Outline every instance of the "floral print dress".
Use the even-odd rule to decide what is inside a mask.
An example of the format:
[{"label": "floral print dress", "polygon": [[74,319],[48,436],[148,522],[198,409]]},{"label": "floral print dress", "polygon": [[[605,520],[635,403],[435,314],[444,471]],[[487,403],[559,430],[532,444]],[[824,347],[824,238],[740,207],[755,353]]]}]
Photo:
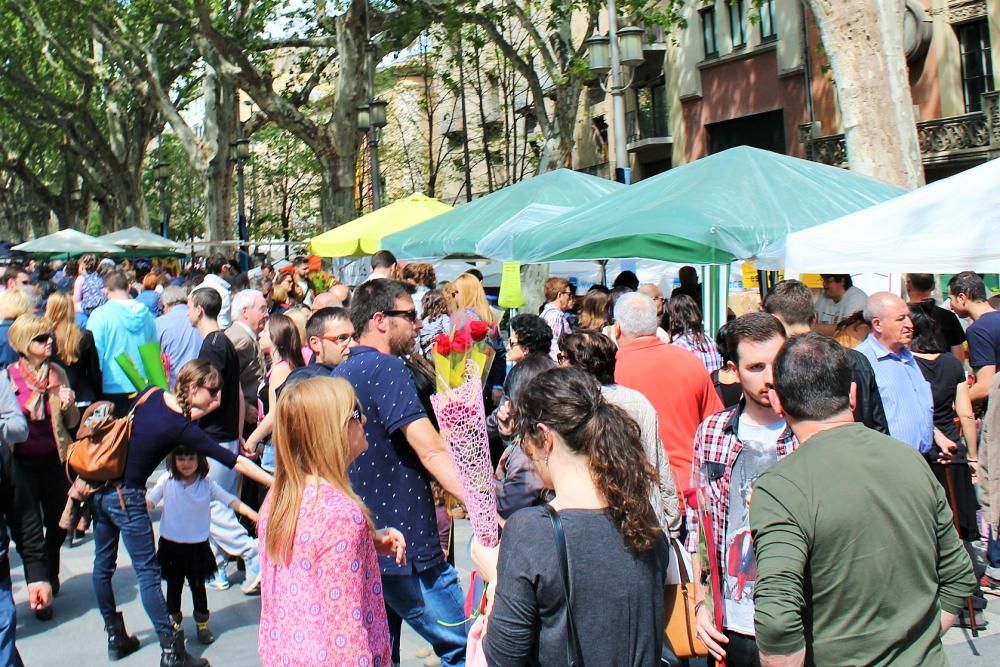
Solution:
[{"label": "floral print dress", "polygon": [[263,665],[330,665],[360,667],[391,666],[391,644],[383,600],[379,564],[369,527],[358,504],[330,483],[306,486],[301,502],[290,561],[287,565],[277,564],[270,559],[265,548],[272,505],[272,493],[268,494],[261,508],[258,529],[261,542],[262,600],[258,652]]}]

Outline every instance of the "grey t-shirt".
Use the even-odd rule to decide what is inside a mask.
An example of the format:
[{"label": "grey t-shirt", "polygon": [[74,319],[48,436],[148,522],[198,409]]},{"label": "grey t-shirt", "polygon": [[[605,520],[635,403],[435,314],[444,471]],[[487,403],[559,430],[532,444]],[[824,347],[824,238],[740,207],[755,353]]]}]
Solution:
[{"label": "grey t-shirt", "polygon": [[[643,667],[660,663],[664,622],[663,598],[664,577],[669,557],[665,538],[651,550],[637,554],[627,551],[622,535],[603,510],[568,510],[559,513],[566,538],[574,616],[584,658],[588,665]],[[552,523],[542,507],[529,507],[516,512],[506,524],[500,546],[497,593],[486,635],[485,653],[490,666],[537,665],[560,667],[568,664],[565,598]]]}]

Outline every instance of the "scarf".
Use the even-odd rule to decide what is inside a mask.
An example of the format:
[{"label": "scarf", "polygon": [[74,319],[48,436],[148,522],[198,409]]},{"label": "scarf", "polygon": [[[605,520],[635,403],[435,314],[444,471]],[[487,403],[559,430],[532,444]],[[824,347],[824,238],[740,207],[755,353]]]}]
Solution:
[{"label": "scarf", "polygon": [[20,405],[31,421],[40,421],[46,418],[46,405],[50,389],[58,389],[58,381],[48,361],[42,363],[37,372],[32,372],[30,368],[22,358],[16,365],[16,370],[23,381],[31,391],[28,396],[18,395]]}]

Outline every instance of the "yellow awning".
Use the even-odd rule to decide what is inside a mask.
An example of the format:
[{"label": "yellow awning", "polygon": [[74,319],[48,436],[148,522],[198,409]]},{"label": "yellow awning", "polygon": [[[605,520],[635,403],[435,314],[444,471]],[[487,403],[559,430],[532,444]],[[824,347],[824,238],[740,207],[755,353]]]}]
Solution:
[{"label": "yellow awning", "polygon": [[310,254],[328,258],[370,255],[378,251],[383,237],[408,228],[419,223],[451,210],[452,207],[438,200],[416,193],[310,239]]}]

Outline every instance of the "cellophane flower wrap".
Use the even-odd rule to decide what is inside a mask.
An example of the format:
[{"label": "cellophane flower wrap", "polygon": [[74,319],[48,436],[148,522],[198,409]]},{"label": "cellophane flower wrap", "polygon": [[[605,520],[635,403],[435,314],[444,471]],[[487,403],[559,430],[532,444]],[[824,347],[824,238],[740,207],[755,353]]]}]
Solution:
[{"label": "cellophane flower wrap", "polygon": [[472,331],[466,327],[455,331],[450,337],[442,333],[435,342],[433,356],[437,377],[437,392],[431,399],[442,436],[451,453],[462,490],[465,507],[477,540],[485,546],[497,546],[499,539],[493,471],[491,465],[483,399],[482,368],[477,357],[477,344]]}]

